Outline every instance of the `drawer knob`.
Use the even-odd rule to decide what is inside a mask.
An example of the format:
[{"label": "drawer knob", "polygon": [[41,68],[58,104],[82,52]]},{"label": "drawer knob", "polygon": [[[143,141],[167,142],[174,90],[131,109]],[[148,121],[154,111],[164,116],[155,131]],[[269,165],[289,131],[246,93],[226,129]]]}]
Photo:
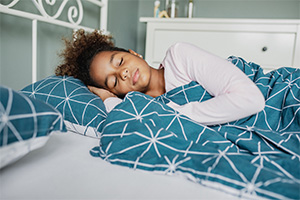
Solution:
[{"label": "drawer knob", "polygon": [[267,47],[263,47],[262,50],[264,52],[268,50],[268,48]]}]

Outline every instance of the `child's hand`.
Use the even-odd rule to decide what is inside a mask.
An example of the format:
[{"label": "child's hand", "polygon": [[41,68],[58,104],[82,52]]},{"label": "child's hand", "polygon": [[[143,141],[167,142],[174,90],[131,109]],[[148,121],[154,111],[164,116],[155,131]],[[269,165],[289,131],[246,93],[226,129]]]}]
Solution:
[{"label": "child's hand", "polygon": [[111,97],[117,97],[116,95],[105,89],[99,88],[92,86],[88,86],[88,89],[93,93],[100,97],[103,101],[108,98]]}]

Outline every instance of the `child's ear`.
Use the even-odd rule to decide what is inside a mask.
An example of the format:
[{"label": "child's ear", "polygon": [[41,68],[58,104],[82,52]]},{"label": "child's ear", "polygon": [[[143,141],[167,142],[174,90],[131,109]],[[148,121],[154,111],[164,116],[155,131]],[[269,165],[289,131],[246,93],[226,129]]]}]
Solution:
[{"label": "child's ear", "polygon": [[141,55],[130,49],[129,48],[129,52],[134,55],[139,56],[137,57],[143,58],[142,55]]}]

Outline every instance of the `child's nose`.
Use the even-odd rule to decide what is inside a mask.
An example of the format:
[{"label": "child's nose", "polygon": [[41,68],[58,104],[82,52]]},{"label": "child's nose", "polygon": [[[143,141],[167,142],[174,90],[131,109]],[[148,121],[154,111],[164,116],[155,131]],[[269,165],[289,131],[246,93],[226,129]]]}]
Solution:
[{"label": "child's nose", "polygon": [[129,74],[129,70],[125,68],[125,70],[124,68],[121,72],[121,77],[124,81],[125,80],[127,79]]}]

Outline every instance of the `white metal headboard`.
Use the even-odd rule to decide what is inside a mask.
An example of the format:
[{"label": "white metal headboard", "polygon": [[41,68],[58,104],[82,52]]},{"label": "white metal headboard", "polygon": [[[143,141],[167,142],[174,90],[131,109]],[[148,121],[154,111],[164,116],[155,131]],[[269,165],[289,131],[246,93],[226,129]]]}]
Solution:
[{"label": "white metal headboard", "polygon": [[[31,0],[32,4],[36,7],[40,14],[35,14],[25,11],[18,10],[13,8],[15,5],[24,0],[10,0],[12,1],[4,6],[0,1],[0,13],[4,13],[16,16],[23,18],[32,19],[32,82],[37,82],[37,22],[39,21],[48,23],[68,28],[75,30],[79,29],[83,29],[90,32],[96,28],[92,28],[80,25],[82,21],[84,12],[83,8],[82,3],[84,1],[91,3],[94,5],[99,7],[100,11],[100,24],[98,29],[103,31],[105,34],[107,31],[107,22],[108,0],[80,0],[76,0],[77,6],[72,6],[68,7],[66,6],[69,1],[75,2],[75,0],[65,0],[61,1],[59,8],[56,13],[52,16],[49,15],[45,9],[43,1],[49,6],[53,6],[56,2],[56,0]],[[61,15],[64,10],[68,10],[68,21],[63,21],[58,19]],[[25,0],[29,3],[31,1]]]}]

